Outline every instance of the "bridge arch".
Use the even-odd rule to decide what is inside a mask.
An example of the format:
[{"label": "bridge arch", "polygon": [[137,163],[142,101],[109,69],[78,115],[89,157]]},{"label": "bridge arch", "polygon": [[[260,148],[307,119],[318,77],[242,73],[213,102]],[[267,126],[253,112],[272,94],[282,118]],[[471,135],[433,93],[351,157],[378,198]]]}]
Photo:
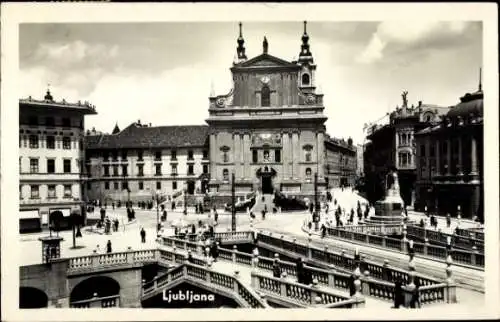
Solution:
[{"label": "bridge arch", "polygon": [[20,287],[19,292],[19,309],[32,308],[41,308],[48,307],[48,298],[47,294],[43,291],[37,288],[31,287]]},{"label": "bridge arch", "polygon": [[119,283],[113,278],[106,276],[99,275],[101,276],[93,276],[83,280],[77,284],[71,291],[70,296],[70,302],[89,300],[95,297],[101,298],[104,297],[119,295],[121,287]]}]

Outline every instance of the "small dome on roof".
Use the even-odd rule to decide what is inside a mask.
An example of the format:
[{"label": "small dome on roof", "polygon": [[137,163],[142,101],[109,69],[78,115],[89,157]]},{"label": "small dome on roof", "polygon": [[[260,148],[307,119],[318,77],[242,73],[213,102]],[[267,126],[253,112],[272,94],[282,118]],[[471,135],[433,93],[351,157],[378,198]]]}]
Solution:
[{"label": "small dome on roof", "polygon": [[447,113],[447,117],[451,118],[455,118],[459,116],[463,117],[467,117],[473,114],[479,115],[483,115],[483,93],[481,90],[474,93],[468,93],[464,95],[464,96],[460,98],[461,102],[455,106],[451,108],[449,112]]}]

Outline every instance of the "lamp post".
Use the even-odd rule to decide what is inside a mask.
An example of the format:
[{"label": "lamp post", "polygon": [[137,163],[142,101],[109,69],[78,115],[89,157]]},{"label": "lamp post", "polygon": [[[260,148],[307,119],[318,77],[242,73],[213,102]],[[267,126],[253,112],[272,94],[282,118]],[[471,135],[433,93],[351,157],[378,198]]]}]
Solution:
[{"label": "lamp post", "polygon": [[234,233],[236,230],[236,220],[235,201],[235,175],[233,171],[232,175],[231,186],[231,216],[232,214],[231,221],[231,229]]},{"label": "lamp post", "polygon": [[159,230],[159,197],[160,191],[158,190],[156,190],[156,222],[156,230],[158,236]]},{"label": "lamp post", "polygon": [[186,215],[187,215],[187,184],[185,181],[184,186],[184,207],[183,214]]},{"label": "lamp post", "polygon": [[318,203],[317,184],[318,176],[317,171],[314,175],[314,218],[313,218],[315,225],[315,230],[318,230],[319,226],[319,221],[320,221],[318,208]]}]

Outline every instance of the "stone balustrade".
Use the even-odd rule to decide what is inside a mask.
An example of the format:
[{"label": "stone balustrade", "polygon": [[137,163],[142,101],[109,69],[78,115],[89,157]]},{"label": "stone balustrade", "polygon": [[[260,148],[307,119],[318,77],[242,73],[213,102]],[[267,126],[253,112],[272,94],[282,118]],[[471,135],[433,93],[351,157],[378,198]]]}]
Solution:
[{"label": "stone balustrade", "polygon": [[484,251],[484,239],[476,239],[474,235],[465,235],[461,229],[462,235],[456,234],[449,234],[431,229],[423,228],[418,226],[412,225],[407,225],[407,234],[409,237],[413,237],[417,238],[422,241],[426,239],[432,244],[436,244],[446,246],[448,242],[448,238],[450,238],[451,244],[454,248],[459,248],[467,250],[472,250],[474,246],[478,252],[483,253]]},{"label": "stone balustrade", "polygon": [[62,259],[57,260],[68,260],[68,272],[87,270],[92,270],[109,267],[128,265],[141,265],[146,262],[155,262],[158,258],[158,251],[153,249],[154,250],[144,250],[120,252],[103,254],[98,254]]},{"label": "stone balustrade", "polygon": [[244,307],[255,308],[265,308],[270,306],[253,290],[241,283],[237,274],[231,276],[223,273],[217,272],[207,267],[185,262],[183,265],[171,269],[167,273],[157,277],[151,281],[144,283],[142,289],[142,293],[143,297],[149,297],[156,294],[156,292],[170,283],[182,279],[190,279],[203,282],[208,285],[212,289],[217,290],[225,294],[230,294],[240,299],[243,303]]},{"label": "stone balustrade", "polygon": [[[328,249],[321,249],[315,246],[302,244],[296,240],[292,241],[288,237],[284,238],[275,237],[272,233],[266,233],[260,232],[258,235],[258,242],[267,245],[271,246],[289,253],[292,257],[300,256],[307,260],[316,261],[323,264],[332,265],[339,270],[350,273],[355,267],[356,262],[353,255],[349,255],[344,250],[340,253],[334,252]],[[392,282],[398,277],[403,281],[408,281],[409,277],[408,272],[404,270],[384,264],[377,263],[361,258],[360,265],[362,271],[368,270],[372,277],[385,281]],[[419,279],[422,285],[431,285],[441,283],[441,281],[427,276],[419,275]]]},{"label": "stone balustrade", "polygon": [[306,285],[291,281],[281,278],[277,278],[263,275],[256,272],[251,272],[252,288],[260,292],[264,292],[268,296],[281,299],[303,307],[314,305],[315,306],[323,304],[331,308],[336,307],[340,308],[353,307],[364,307],[365,299],[361,297],[354,299],[333,292],[333,291],[322,289],[316,285]]},{"label": "stone balustrade", "polygon": [[106,308],[119,307],[120,303],[120,296],[118,293],[117,295],[102,297],[94,297],[90,299],[78,301],[71,302],[70,304],[70,308]]},{"label": "stone balustrade", "polygon": [[[351,231],[340,228],[327,228],[327,234],[330,236],[341,239],[352,241],[359,243],[398,251],[403,253],[407,253],[407,242],[403,239],[392,238],[385,236],[373,235],[366,233]],[[484,254],[479,252],[477,248],[474,250],[469,250],[453,248],[452,253],[452,257],[455,262],[458,263],[484,269]],[[442,260],[446,259],[448,253],[446,246],[434,245],[427,243],[414,242],[414,249],[416,254],[431,257]]]}]

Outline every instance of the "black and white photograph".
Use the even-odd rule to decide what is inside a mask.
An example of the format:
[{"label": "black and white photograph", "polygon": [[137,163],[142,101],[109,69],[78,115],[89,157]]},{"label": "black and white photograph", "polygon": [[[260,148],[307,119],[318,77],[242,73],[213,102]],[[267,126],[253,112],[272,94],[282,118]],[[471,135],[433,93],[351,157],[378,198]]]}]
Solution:
[{"label": "black and white photograph", "polygon": [[[381,14],[368,18],[361,4],[351,6],[350,14],[327,17],[337,6],[296,4],[291,9],[253,4],[233,4],[239,8],[223,15],[217,8],[231,10],[231,4],[180,5],[142,4],[138,7],[116,4],[116,14],[104,4],[95,9],[73,6],[82,13],[96,12],[96,16],[56,15],[48,10],[47,20],[17,18],[8,35],[2,32],[2,65],[11,64],[2,74],[12,71],[15,76],[2,87],[2,231],[2,282],[9,270],[9,313],[24,319],[80,320],[91,316],[124,320],[155,312],[168,320],[188,309],[224,309],[220,311],[194,311],[195,320],[208,320],[207,312],[223,319],[269,319],[294,318],[289,308],[302,309],[296,316],[315,320],[315,309],[328,319],[357,317],[384,318],[367,312],[373,310],[386,313],[457,318],[457,312],[482,312],[477,316],[498,316],[498,223],[498,47],[487,34],[497,33],[498,18],[481,5],[467,17],[467,3],[457,16],[436,3],[436,11],[422,20],[427,8],[397,5],[392,13],[379,4]],[[213,13],[213,17],[200,19],[201,12]],[[131,308],[132,316],[116,313]],[[4,42],[14,40],[6,51]]]}]

